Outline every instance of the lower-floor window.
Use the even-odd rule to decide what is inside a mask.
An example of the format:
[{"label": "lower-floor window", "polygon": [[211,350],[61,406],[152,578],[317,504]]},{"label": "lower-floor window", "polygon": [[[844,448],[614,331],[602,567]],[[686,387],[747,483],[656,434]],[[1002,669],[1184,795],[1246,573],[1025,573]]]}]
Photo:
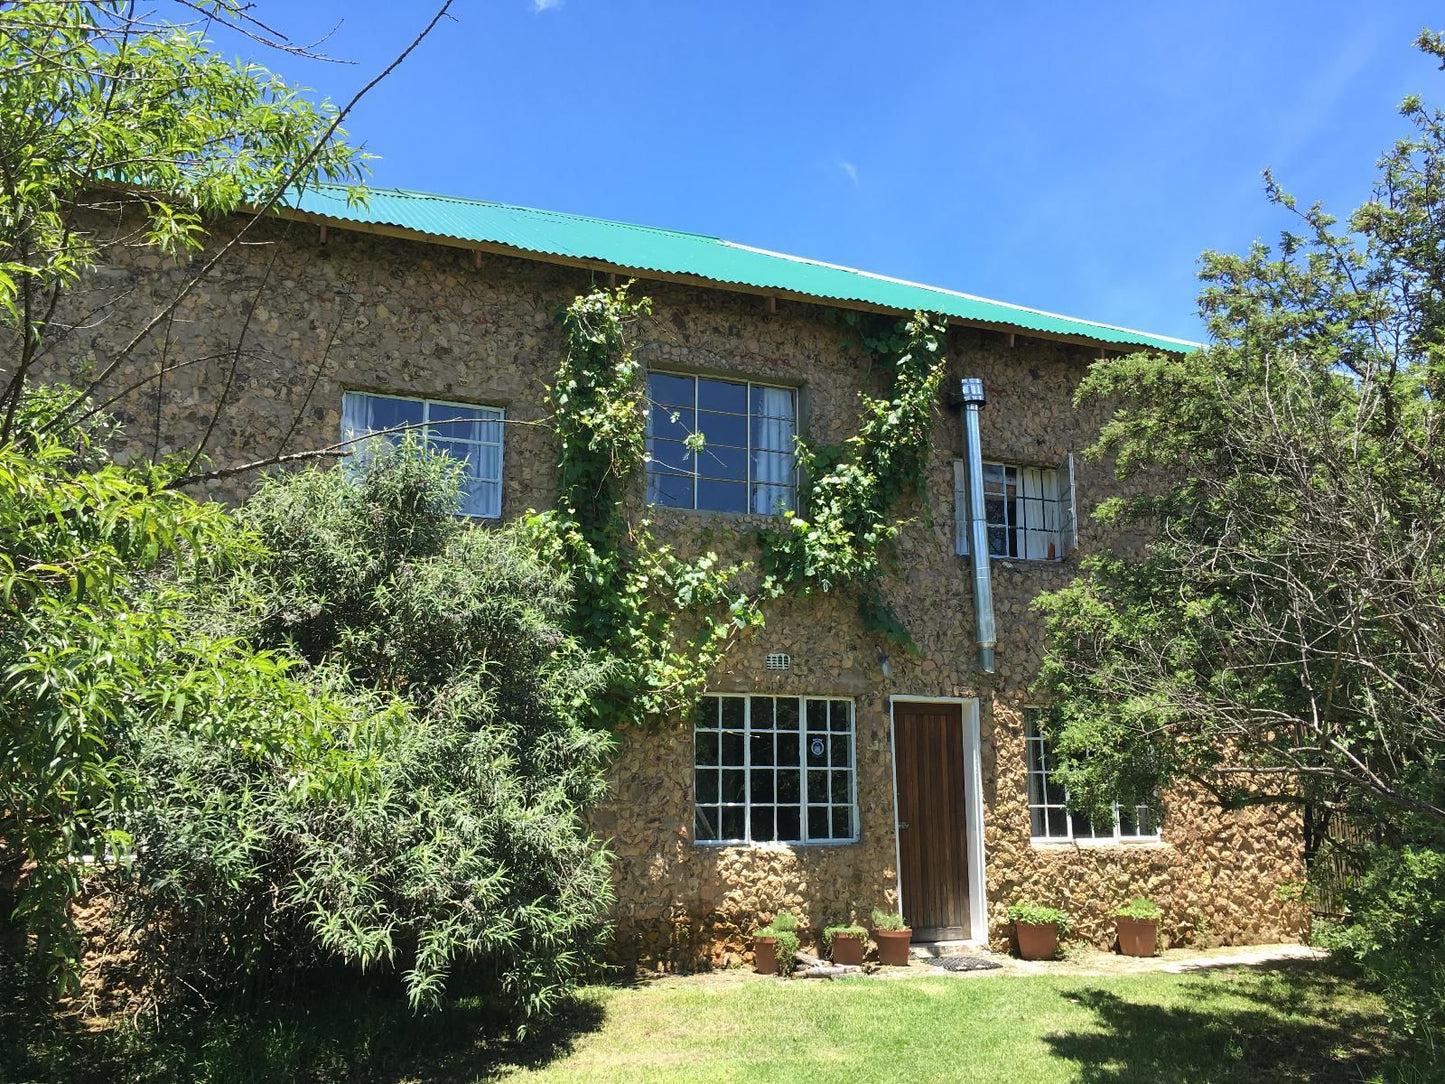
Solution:
[{"label": "lower-floor window", "polygon": [[694,790],[695,810],[694,839],[699,842],[847,842],[857,839],[854,704],[847,699],[730,695],[706,695],[702,700],[695,725]]},{"label": "lower-floor window", "polygon": [[1053,759],[1047,740],[1034,719],[1026,717],[1025,738],[1028,800],[1032,838],[1039,840],[1119,840],[1158,839],[1159,829],[1152,811],[1147,805],[1127,806],[1113,805],[1114,819],[1112,826],[1095,826],[1086,815],[1068,810],[1066,789],[1052,777]]}]

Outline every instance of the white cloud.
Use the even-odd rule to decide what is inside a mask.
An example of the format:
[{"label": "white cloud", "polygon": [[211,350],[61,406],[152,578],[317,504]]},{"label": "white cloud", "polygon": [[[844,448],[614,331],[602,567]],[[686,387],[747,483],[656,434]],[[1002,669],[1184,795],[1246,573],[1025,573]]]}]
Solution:
[{"label": "white cloud", "polygon": [[533,12],[539,14],[562,6],[563,0],[532,0]]},{"label": "white cloud", "polygon": [[853,163],[845,160],[840,160],[837,164],[839,168],[847,177],[854,186],[858,185],[859,181],[857,166]]}]

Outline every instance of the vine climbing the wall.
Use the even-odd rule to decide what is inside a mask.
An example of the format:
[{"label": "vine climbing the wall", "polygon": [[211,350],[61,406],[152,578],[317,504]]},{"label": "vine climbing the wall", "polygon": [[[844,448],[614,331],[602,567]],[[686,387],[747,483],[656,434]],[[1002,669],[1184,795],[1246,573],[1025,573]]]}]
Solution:
[{"label": "vine climbing the wall", "polygon": [[803,594],[848,586],[857,592],[859,613],[866,627],[908,646],[912,638],[885,598],[882,587],[903,522],[895,516],[898,505],[908,493],[923,493],[936,401],[947,366],[941,347],[946,327],[941,318],[922,313],[885,331],[865,335],[865,345],[886,356],[893,355],[887,394],[879,399],[862,393],[860,431],[840,448],[811,450],[800,442],[801,464],[808,482],[802,498],[807,515],[788,514],[780,528],[759,531],[763,570],[780,588]]},{"label": "vine climbing the wall", "polygon": [[[760,533],[761,569],[746,561],[723,563],[713,551],[687,560],[656,540],[645,517],[631,523],[626,512],[632,481],[645,461],[647,407],[644,374],[633,356],[628,328],[651,311],[648,298],[633,299],[624,287],[594,290],[575,299],[561,316],[567,350],[547,397],[561,449],[558,500],[553,510],[527,518],[537,542],[574,580],[573,634],[588,647],[605,678],[604,692],[585,704],[599,724],[610,728],[673,716],[695,704],[712,669],[744,630],[763,625],[763,603],[784,594],[854,589],[867,627],[907,643],[907,633],[885,601],[882,584],[902,522],[895,517],[898,504],[909,492],[921,492],[930,443],[934,408],[944,369],[941,320],[920,313],[863,339],[869,348],[892,358],[887,396],[862,396],[860,431],[839,448],[812,450],[798,440],[800,463],[810,481],[805,490],[807,517],[792,513]],[[701,434],[688,442],[699,453]]]}]

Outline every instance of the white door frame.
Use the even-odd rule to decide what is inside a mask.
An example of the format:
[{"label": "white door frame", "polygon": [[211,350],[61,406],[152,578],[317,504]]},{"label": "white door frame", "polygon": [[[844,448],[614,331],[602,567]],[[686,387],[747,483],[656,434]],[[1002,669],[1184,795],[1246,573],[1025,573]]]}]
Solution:
[{"label": "white door frame", "polygon": [[960,705],[963,736],[964,805],[970,911],[970,942],[987,944],[988,934],[983,821],[983,807],[979,702],[977,698],[901,695],[890,695],[889,700],[889,738],[893,794],[893,823],[895,839],[895,867],[900,914],[903,906],[895,732],[893,704],[908,703]]}]

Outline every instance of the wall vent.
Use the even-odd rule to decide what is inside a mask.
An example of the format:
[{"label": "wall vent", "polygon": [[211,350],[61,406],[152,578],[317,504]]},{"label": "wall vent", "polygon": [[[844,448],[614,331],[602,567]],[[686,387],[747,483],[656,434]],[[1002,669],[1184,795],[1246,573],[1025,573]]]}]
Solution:
[{"label": "wall vent", "polygon": [[791,656],[786,653],[776,652],[778,653],[770,653],[765,656],[765,670],[770,671],[788,671],[791,667]]}]

